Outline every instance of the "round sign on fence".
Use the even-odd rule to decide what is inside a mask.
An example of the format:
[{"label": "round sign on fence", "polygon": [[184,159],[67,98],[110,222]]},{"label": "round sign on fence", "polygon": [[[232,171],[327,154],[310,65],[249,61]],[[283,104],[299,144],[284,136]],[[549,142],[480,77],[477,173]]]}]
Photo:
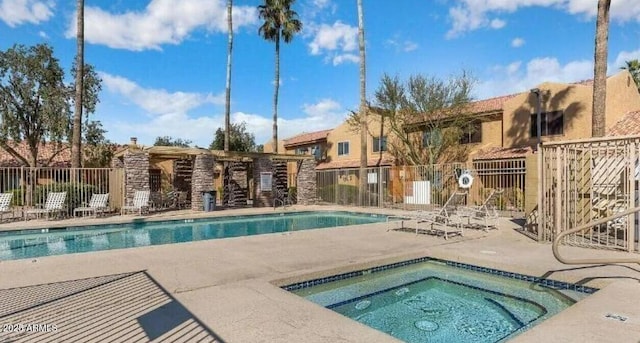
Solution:
[{"label": "round sign on fence", "polygon": [[459,187],[467,189],[470,188],[473,182],[473,176],[472,176],[470,171],[468,170],[464,170],[460,175],[458,179],[458,181]]}]

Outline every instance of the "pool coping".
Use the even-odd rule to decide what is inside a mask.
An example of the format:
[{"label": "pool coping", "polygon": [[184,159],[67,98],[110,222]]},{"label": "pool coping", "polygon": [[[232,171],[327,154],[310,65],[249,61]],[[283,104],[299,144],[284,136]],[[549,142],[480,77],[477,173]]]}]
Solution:
[{"label": "pool coping", "polygon": [[[278,286],[287,291],[292,291],[365,275],[377,273],[384,271],[420,263],[432,261],[446,264],[448,266],[468,270],[529,282],[547,287],[556,290],[570,290],[591,295],[599,290],[598,288],[575,284],[562,281],[532,276],[515,272],[506,271],[459,262],[451,261],[439,258],[429,256],[425,256],[408,260],[380,265],[323,277],[316,277],[312,279],[304,281],[300,281]],[[287,278],[274,283],[276,286]]]}]

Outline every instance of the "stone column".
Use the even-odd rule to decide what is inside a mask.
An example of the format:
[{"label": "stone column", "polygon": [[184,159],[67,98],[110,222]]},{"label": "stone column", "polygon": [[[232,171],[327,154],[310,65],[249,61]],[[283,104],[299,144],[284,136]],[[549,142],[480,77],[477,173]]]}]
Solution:
[{"label": "stone column", "polygon": [[298,169],[297,180],[297,198],[298,204],[307,205],[311,205],[316,203],[317,187],[316,170],[315,172],[316,162],[312,159],[307,159],[302,161]]},{"label": "stone column", "polygon": [[114,157],[111,161],[111,168],[124,168],[124,163],[123,159],[118,157]]},{"label": "stone column", "polygon": [[201,154],[196,156],[193,166],[193,170],[191,180],[191,187],[192,191],[191,202],[191,209],[194,211],[203,211],[203,205],[202,192],[210,191],[214,190],[214,175],[215,159],[212,154]]},{"label": "stone column", "polygon": [[248,192],[247,169],[247,165],[243,162],[232,162],[230,165],[230,173],[229,188],[230,193],[229,207],[245,207],[247,204]]},{"label": "stone column", "polygon": [[273,185],[274,189],[277,189],[281,191],[281,194],[286,194],[288,189],[288,169],[286,161],[279,160],[275,160],[272,162],[273,168]]},{"label": "stone column", "polygon": [[273,186],[268,189],[261,189],[261,173],[268,173],[273,176],[273,165],[272,161],[268,158],[264,157],[260,157],[253,160],[253,178],[254,186],[253,207],[269,207],[273,206]]},{"label": "stone column", "polygon": [[135,191],[150,191],[149,178],[149,155],[143,151],[137,150],[129,150],[124,156],[123,163],[125,171],[125,198],[128,203],[132,201],[134,196]]}]

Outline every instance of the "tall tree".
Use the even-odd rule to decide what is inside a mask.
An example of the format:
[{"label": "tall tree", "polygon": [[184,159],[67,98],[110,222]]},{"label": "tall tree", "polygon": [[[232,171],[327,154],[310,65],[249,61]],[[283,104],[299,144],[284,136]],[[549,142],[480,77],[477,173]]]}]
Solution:
[{"label": "tall tree", "polygon": [[[69,87],[64,84],[64,73],[53,53],[52,48],[44,43],[30,47],[16,45],[0,54],[0,146],[15,158],[27,166],[37,166],[40,144],[47,141],[59,143],[69,138],[71,122],[70,104],[73,97]],[[85,66],[84,93],[83,104],[85,109],[92,111],[97,103],[100,81],[91,68]],[[9,144],[11,139],[15,142],[24,141],[29,150],[27,155],[23,155]]]},{"label": "tall tree", "polygon": [[[388,123],[387,129],[390,134],[387,143],[388,152],[400,163],[415,165],[431,165],[442,162],[458,161],[466,158],[467,146],[459,144],[463,134],[468,134],[476,119],[469,109],[474,79],[464,72],[460,75],[445,81],[420,75],[411,76],[404,84],[398,77],[383,76],[376,92],[374,105],[370,112],[380,116],[379,120]],[[352,126],[357,122],[351,117],[349,121]]]},{"label": "tall tree", "polygon": [[605,135],[606,107],[606,83],[608,47],[609,15],[611,0],[598,0],[597,10],[595,42],[594,63],[593,103],[592,110],[592,137],[601,137]]},{"label": "tall tree", "polygon": [[[360,121],[360,139],[361,143],[360,154],[360,160],[359,181],[360,179],[359,195],[360,203],[364,205],[367,180],[366,169],[368,165],[367,148],[368,131],[367,126],[367,122],[368,108],[366,98],[366,69],[364,24],[362,0],[357,0],[358,23],[359,51],[360,61],[359,59],[360,101],[359,111]],[[383,139],[381,135],[379,139]]]},{"label": "tall tree", "polygon": [[71,164],[72,168],[80,168],[82,161],[82,151],[81,147],[82,143],[82,129],[83,91],[84,87],[83,83],[84,73],[84,0],[77,0],[76,3],[77,11],[77,15],[76,19],[77,23],[76,42],[77,48],[75,65],[77,69],[76,71],[75,84],[75,97],[74,102],[75,106],[72,129]]},{"label": "tall tree", "polygon": [[640,61],[637,59],[633,59],[635,60],[626,61],[624,66],[620,68],[623,69],[628,70],[630,74],[631,74],[638,89],[640,92]]},{"label": "tall tree", "polygon": [[278,153],[278,129],[277,125],[278,109],[278,102],[280,79],[280,44],[281,38],[286,43],[290,43],[293,39],[295,34],[301,31],[302,27],[302,23],[298,18],[298,14],[290,8],[296,0],[264,0],[264,4],[258,6],[259,16],[264,21],[259,29],[259,33],[264,39],[275,43],[275,74],[274,87],[273,110],[273,132],[274,152]]},{"label": "tall tree", "polygon": [[[256,146],[255,140],[255,136],[246,130],[246,123],[242,122],[242,123],[231,124],[231,129],[229,130],[230,146],[231,151],[246,152],[261,152],[262,146]],[[215,133],[214,138],[209,147],[212,150],[223,150],[224,144],[225,132],[219,127]]]},{"label": "tall tree", "polygon": [[84,134],[83,137],[83,159],[83,166],[91,168],[100,168],[109,167],[116,146],[107,139],[105,137],[106,130],[104,130],[100,121],[89,121],[83,127]]},{"label": "tall tree", "polygon": [[228,37],[227,62],[226,86],[225,97],[225,126],[224,149],[225,152],[229,151],[229,142],[230,120],[230,112],[231,90],[231,76],[232,58],[233,36],[232,13],[232,0],[227,0],[227,15]]}]

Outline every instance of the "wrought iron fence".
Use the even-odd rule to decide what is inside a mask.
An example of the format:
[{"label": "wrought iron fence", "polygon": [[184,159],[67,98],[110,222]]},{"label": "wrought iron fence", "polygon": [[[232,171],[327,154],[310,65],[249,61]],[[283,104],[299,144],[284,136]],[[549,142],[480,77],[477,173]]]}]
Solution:
[{"label": "wrought iron fence", "polygon": [[92,195],[97,194],[109,193],[109,207],[113,209],[121,208],[124,201],[124,170],[115,168],[84,168],[19,167],[15,168],[0,168],[0,192],[13,194],[11,202],[11,213],[17,217],[22,216],[23,210],[44,205],[50,192],[67,192],[65,203],[68,213],[72,213],[73,209],[88,204]]},{"label": "wrought iron fence", "polygon": [[[560,232],[581,226],[598,219],[602,219],[638,206],[640,171],[639,163],[640,137],[607,137],[570,142],[546,143],[542,146],[542,186],[537,207],[541,208],[537,236],[539,241],[552,241]],[[605,225],[596,226],[577,234],[566,236],[564,243],[578,246],[630,251],[638,251],[637,245],[639,233],[638,224],[638,213],[627,217],[614,219]]]},{"label": "wrought iron fence", "polygon": [[[459,190],[458,177],[465,171],[469,171],[474,179],[472,187],[467,191],[467,205],[480,205],[494,189],[503,189],[504,193],[498,200],[499,211],[524,212],[525,159],[506,160],[443,164],[422,166],[402,166],[367,168],[362,180],[359,169],[349,169],[322,171],[316,171],[317,185],[317,198],[323,203],[372,207],[399,208],[408,210],[417,209],[430,209],[443,206],[452,193]],[[364,187],[364,192],[359,192],[360,187]]]}]

